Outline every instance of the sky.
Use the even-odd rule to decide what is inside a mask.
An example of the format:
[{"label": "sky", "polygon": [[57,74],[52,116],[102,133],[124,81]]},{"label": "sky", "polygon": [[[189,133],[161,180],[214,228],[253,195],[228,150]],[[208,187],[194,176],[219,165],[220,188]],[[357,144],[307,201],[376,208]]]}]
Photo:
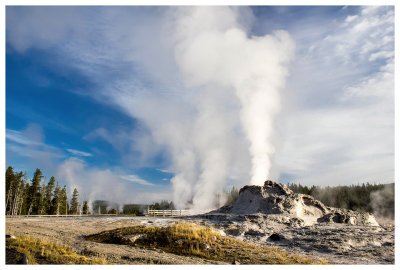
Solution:
[{"label": "sky", "polygon": [[266,179],[312,185],[330,186],[363,183],[388,183],[394,181],[394,6],[312,6],[202,7],[109,7],[42,7],[7,6],[6,12],[6,165],[26,172],[29,178],[38,167],[48,179],[53,175],[61,185],[66,184],[70,193],[76,187],[84,200],[106,199],[122,203],[149,203],[163,199],[173,200],[181,208],[189,206],[200,209],[210,208],[216,194],[224,189],[262,183]]}]

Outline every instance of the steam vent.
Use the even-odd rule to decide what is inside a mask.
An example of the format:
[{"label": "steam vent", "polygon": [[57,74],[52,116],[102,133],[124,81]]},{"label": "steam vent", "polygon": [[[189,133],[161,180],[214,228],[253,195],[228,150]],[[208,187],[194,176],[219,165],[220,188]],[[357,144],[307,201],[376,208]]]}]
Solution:
[{"label": "steam vent", "polygon": [[353,225],[379,226],[373,215],[368,213],[362,213],[350,210],[328,207],[321,202],[308,195],[295,193],[289,189],[286,185],[268,180],[261,186],[245,186],[240,189],[238,198],[233,204],[225,206],[211,213],[222,213],[238,215],[261,214],[279,216],[289,219],[297,219],[305,225],[312,225],[316,223],[343,223]]}]

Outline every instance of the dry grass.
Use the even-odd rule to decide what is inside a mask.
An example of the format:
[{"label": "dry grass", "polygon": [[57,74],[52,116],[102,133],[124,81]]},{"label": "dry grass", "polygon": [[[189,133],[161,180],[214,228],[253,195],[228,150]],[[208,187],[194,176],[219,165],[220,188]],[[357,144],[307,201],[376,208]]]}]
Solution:
[{"label": "dry grass", "polygon": [[27,255],[28,260],[29,264],[104,264],[108,263],[103,259],[101,258],[91,258],[77,254],[71,247],[64,245],[57,244],[46,240],[42,240],[28,237],[22,237],[22,236],[15,239],[8,239],[6,244],[7,248],[15,250],[19,252]]},{"label": "dry grass", "polygon": [[209,227],[202,226],[192,223],[181,222],[164,227],[148,226],[138,226],[121,228],[102,232],[98,234],[87,236],[87,239],[97,242],[106,243],[130,245],[145,248],[154,248],[179,255],[196,256],[207,259],[227,262],[231,263],[236,261],[242,264],[326,264],[326,260],[315,261],[311,259],[288,253],[279,249],[260,246],[240,241],[230,237],[222,236],[216,231]]}]

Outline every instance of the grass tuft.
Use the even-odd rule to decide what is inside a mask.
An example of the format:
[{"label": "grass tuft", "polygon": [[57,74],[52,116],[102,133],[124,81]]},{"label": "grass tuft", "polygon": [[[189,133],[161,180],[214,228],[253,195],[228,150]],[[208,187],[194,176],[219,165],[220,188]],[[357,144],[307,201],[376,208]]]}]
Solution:
[{"label": "grass tuft", "polygon": [[43,264],[41,263],[50,264],[105,264],[107,263],[104,259],[100,258],[91,258],[77,254],[71,247],[64,245],[54,243],[46,240],[42,240],[23,236],[20,236],[15,239],[8,239],[6,244],[7,248],[15,250],[19,252],[27,255],[28,260],[29,264]]},{"label": "grass tuft", "polygon": [[182,222],[162,227],[140,225],[142,226],[127,227],[111,230],[88,236],[87,239],[95,242],[106,243],[130,245],[143,248],[156,248],[171,253],[188,256],[195,256],[207,259],[228,262],[228,263],[239,262],[242,264],[327,264],[326,260],[322,260],[316,261],[310,258],[300,256],[283,251],[276,248],[269,248],[244,242],[230,237],[222,236],[215,230],[211,228],[192,223]]}]

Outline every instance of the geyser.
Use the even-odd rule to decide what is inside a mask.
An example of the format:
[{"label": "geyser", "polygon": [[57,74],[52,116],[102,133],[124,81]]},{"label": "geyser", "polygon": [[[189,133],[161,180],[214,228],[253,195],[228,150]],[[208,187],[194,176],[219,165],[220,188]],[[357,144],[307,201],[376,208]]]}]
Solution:
[{"label": "geyser", "polygon": [[[212,207],[214,197],[223,187],[233,165],[231,161],[231,144],[226,142],[226,138],[233,135],[239,129],[246,144],[251,166],[251,184],[263,184],[271,169],[271,156],[275,151],[271,140],[274,116],[280,111],[280,91],[285,87],[285,79],[288,74],[288,65],[294,53],[294,43],[286,31],[277,31],[270,35],[260,36],[251,36],[244,26],[240,24],[242,14],[239,9],[223,7],[180,8],[176,13],[176,29],[175,57],[186,87],[198,93],[198,113],[193,122],[196,127],[203,127],[201,134],[205,137],[198,140],[194,137],[186,149],[179,151],[182,156],[173,164],[177,174],[172,180],[174,191],[174,202],[181,207],[192,197],[194,209],[206,209]],[[234,109],[226,106],[228,98],[238,103]],[[240,118],[238,123],[231,122],[234,117]]]}]

